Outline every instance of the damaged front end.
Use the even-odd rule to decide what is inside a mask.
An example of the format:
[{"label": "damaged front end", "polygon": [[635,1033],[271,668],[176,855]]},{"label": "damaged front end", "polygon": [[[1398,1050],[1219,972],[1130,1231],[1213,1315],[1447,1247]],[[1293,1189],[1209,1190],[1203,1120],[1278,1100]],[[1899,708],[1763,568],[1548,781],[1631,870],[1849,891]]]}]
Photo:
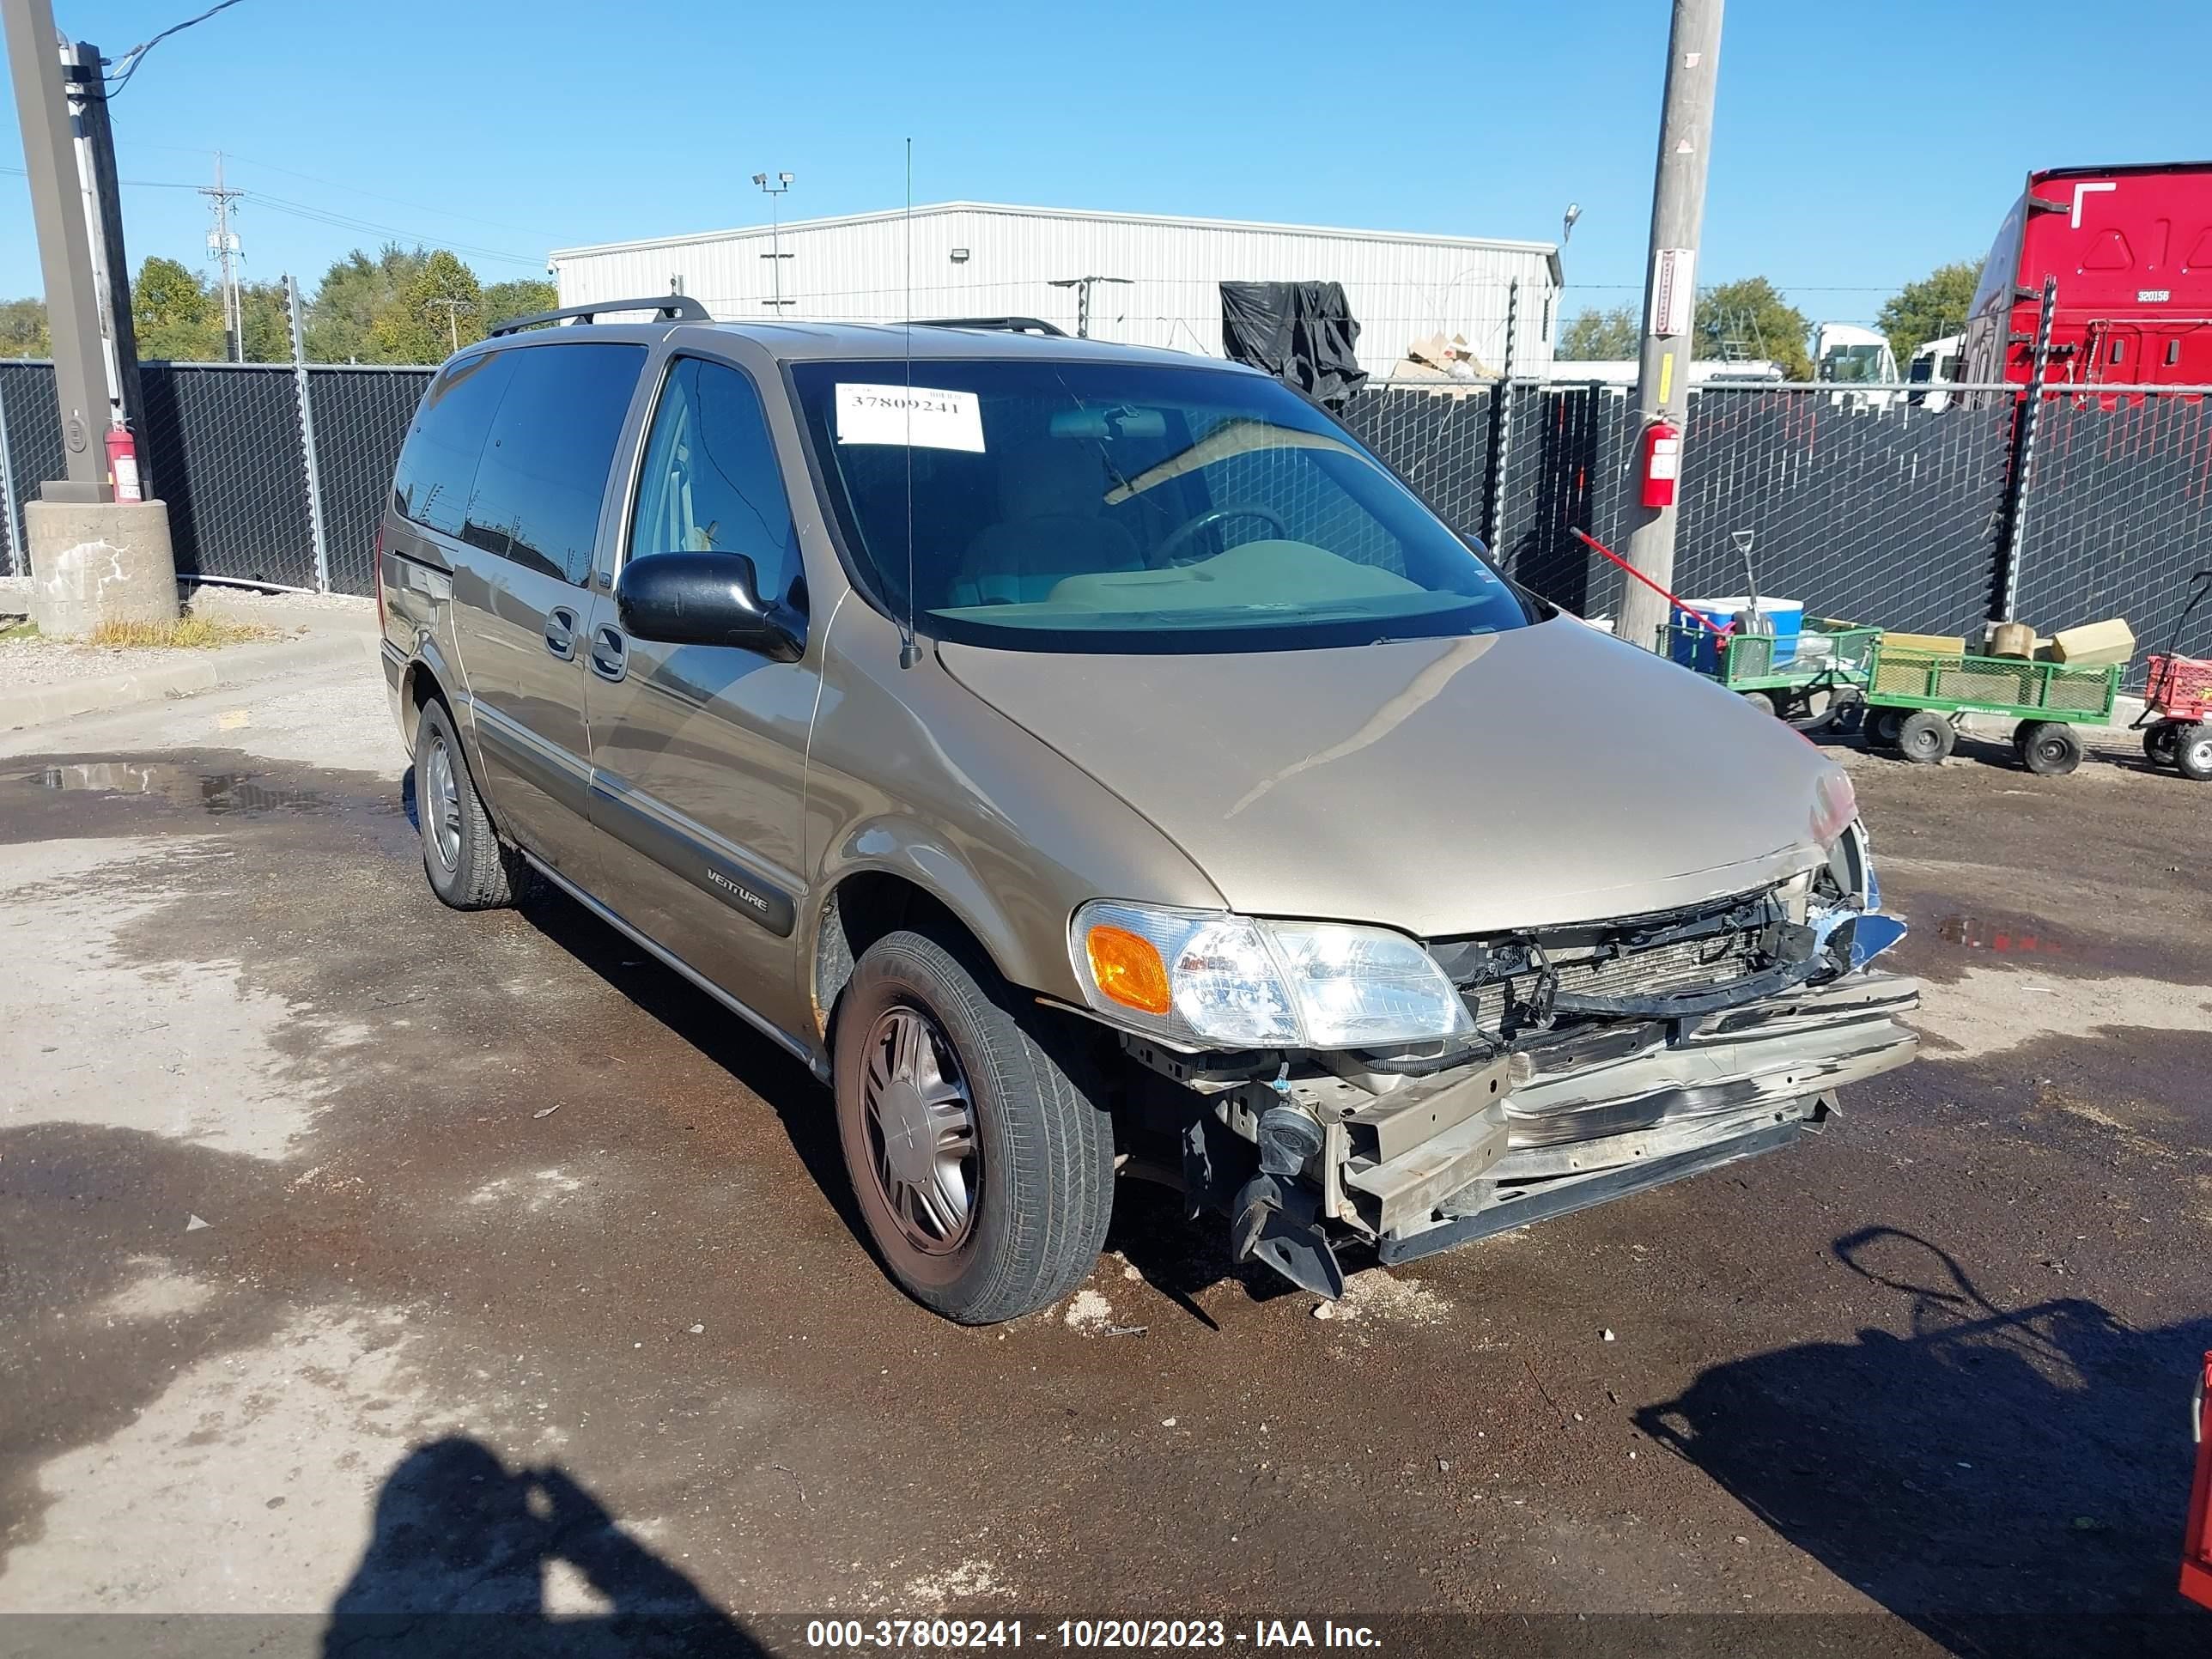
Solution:
[{"label": "damaged front end", "polygon": [[1863,832],[1854,824],[1822,866],[1774,886],[1662,914],[1478,938],[1429,940],[1425,947],[1467,1012],[1452,1038],[1388,1048],[1195,1051],[1125,1033],[1150,1118],[1178,1133],[1180,1177],[1192,1204],[1226,1213],[1237,1259],[1264,1261],[1304,1288],[1333,1297],[1343,1289],[1334,1245],[1360,1240],[1385,1263],[1401,1262],[1778,1148],[1825,1122],[1842,1087],[1905,1063],[1917,1042],[1903,1020],[1918,1004],[1917,981],[1869,967],[1905,930],[1882,914]]}]

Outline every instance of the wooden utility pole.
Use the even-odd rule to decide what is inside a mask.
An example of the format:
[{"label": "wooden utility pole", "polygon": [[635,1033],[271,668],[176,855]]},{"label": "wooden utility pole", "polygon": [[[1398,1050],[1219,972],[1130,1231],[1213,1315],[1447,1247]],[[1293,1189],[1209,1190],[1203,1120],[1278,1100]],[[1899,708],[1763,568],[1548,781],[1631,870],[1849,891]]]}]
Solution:
[{"label": "wooden utility pole", "polygon": [[[1677,508],[1642,506],[1643,434],[1655,421],[1685,428],[1693,344],[1695,280],[1711,144],[1724,0],[1674,0],[1653,205],[1637,404],[1638,438],[1628,509],[1630,526],[1625,550],[1628,562],[1662,587],[1673,588]],[[1666,602],[1641,583],[1629,581],[1622,599],[1617,630],[1620,637],[1650,649],[1668,617]]]}]

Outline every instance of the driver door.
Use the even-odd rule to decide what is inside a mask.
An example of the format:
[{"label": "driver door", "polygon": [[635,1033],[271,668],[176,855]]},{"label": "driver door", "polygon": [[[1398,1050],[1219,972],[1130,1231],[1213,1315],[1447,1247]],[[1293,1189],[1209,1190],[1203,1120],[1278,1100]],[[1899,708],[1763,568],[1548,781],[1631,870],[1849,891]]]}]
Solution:
[{"label": "driver door", "polygon": [[[800,830],[806,744],[818,683],[819,641],[811,637],[800,661],[786,664],[737,647],[662,644],[627,635],[611,594],[599,596],[586,642],[587,719],[592,752],[593,890],[633,926],[756,1012],[791,1031],[806,1029],[797,1000],[792,943],[802,892]],[[804,616],[806,602],[799,549],[775,446],[756,384],[738,368],[681,355],[671,360],[650,419],[621,562],[678,551],[740,552],[753,560],[762,590]]]}]

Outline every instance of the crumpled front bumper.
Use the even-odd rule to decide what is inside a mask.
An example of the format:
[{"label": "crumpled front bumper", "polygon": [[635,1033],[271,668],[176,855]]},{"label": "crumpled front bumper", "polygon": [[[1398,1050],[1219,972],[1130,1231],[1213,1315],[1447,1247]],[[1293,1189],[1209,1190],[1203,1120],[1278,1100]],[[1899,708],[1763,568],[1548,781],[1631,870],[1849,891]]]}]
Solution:
[{"label": "crumpled front bumper", "polygon": [[1908,1062],[1918,1041],[1902,1019],[1918,1006],[1918,981],[1905,975],[1865,971],[1708,1017],[1595,1025],[1477,1066],[1407,1085],[1341,1114],[1332,1134],[1323,1212],[1373,1239],[1383,1261],[1401,1261],[1665,1182],[1786,1145],[1832,1111],[1836,1090]]}]

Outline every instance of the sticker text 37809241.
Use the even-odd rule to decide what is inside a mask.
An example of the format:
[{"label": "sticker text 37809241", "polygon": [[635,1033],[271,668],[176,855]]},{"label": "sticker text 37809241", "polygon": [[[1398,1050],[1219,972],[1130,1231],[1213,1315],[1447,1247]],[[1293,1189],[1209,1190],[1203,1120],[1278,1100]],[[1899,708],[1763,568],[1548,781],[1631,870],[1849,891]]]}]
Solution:
[{"label": "sticker text 37809241", "polygon": [[839,444],[901,445],[981,453],[986,448],[978,401],[975,392],[915,386],[840,382],[836,387],[836,432]]}]

